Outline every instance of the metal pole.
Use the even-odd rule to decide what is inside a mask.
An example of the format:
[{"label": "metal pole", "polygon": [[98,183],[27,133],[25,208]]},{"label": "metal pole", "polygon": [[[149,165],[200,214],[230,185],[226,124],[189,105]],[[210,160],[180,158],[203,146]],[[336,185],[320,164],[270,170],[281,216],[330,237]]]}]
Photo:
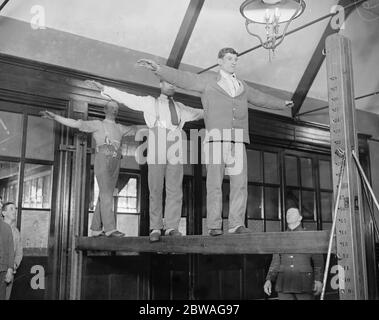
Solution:
[{"label": "metal pole", "polygon": [[327,278],[329,268],[331,252],[333,242],[333,238],[336,225],[337,216],[339,204],[341,190],[342,182],[342,178],[344,174],[346,158],[345,154],[344,153],[339,175],[339,179],[337,195],[335,201],[335,202],[332,227],[330,233],[329,243],[328,248],[326,264],[324,272],[323,283],[322,291],[321,295],[320,300],[324,300]]}]

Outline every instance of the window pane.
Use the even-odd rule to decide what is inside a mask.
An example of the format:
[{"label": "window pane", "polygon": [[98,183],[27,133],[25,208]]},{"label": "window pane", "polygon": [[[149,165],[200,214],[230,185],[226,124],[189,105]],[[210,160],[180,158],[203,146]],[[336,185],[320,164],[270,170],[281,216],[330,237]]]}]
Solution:
[{"label": "window pane", "polygon": [[19,172],[19,164],[12,162],[0,161],[0,194],[3,203],[8,202],[12,202],[17,203],[18,194]]},{"label": "window pane", "polygon": [[332,176],[331,165],[330,161],[320,160],[319,162],[320,182],[320,188],[323,189],[332,189]]},{"label": "window pane", "polygon": [[229,213],[229,198],[230,186],[229,182],[223,182],[222,189],[222,197],[223,201],[222,202],[222,216],[223,218],[227,218]]},{"label": "window pane", "polygon": [[54,121],[48,121],[39,117],[33,116],[29,116],[28,119],[27,134],[26,153],[26,157],[35,159],[52,160],[54,159]]},{"label": "window pane", "polygon": [[325,222],[329,221],[328,222],[332,221],[332,213],[333,207],[332,209],[333,199],[333,193],[325,192],[321,192],[321,207],[322,221]]},{"label": "window pane", "polygon": [[139,215],[123,214],[118,214],[117,217],[117,229],[122,232],[127,236],[138,236],[139,234]]},{"label": "window pane", "polygon": [[279,188],[273,187],[275,188],[269,187],[265,187],[265,191],[264,195],[265,201],[265,218],[267,219],[271,219],[275,220],[279,219]]},{"label": "window pane", "polygon": [[286,211],[290,208],[299,208],[299,190],[297,189],[287,188],[286,191],[286,197],[285,201],[286,205]]},{"label": "window pane", "polygon": [[262,191],[262,187],[260,186],[249,185],[248,190],[247,212],[249,220],[250,219],[262,219],[262,206],[261,199]]},{"label": "window pane", "polygon": [[24,173],[23,194],[23,202],[22,206],[25,208],[42,208],[46,209],[51,207],[52,177],[52,166],[46,165],[30,164],[26,164]]},{"label": "window pane", "polygon": [[301,176],[302,186],[304,187],[308,187],[313,188],[314,186],[313,179],[312,160],[313,159],[306,158],[302,158],[300,159],[301,167]]},{"label": "window pane", "polygon": [[267,183],[279,183],[278,170],[278,165],[277,154],[275,153],[271,153],[265,152],[264,155],[264,182]]},{"label": "window pane", "polygon": [[42,249],[47,249],[50,218],[50,211],[28,210],[22,210],[21,227],[21,235],[23,243],[23,247],[26,248],[32,249],[36,251],[47,251]]},{"label": "window pane", "polygon": [[262,182],[262,174],[261,157],[261,153],[260,151],[252,150],[247,150],[248,171],[248,181],[251,182]]},{"label": "window pane", "polygon": [[17,157],[21,157],[22,134],[23,130],[22,123],[22,115],[20,114],[0,111],[0,155]]},{"label": "window pane", "polygon": [[298,173],[297,158],[292,156],[286,156],[285,159],[286,179],[286,185],[289,186],[298,186]]},{"label": "window pane", "polygon": [[315,193],[310,191],[302,191],[302,208],[301,213],[304,219],[310,219],[315,220]]}]

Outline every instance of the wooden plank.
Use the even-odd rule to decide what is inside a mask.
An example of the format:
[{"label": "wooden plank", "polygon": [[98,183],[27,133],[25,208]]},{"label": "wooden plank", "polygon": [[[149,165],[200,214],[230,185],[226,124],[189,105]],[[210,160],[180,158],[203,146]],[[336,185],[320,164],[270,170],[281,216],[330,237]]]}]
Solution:
[{"label": "wooden plank", "polygon": [[[294,106],[292,110],[292,116],[295,117],[298,113],[302,105],[305,100],[310,89],[324,61],[325,57],[323,53],[325,46],[325,41],[328,36],[339,32],[340,28],[333,28],[330,22],[331,22],[333,18],[331,18],[321,37],[313,54],[293,95],[292,100],[294,102]],[[345,12],[345,22],[348,17],[353,11],[356,7],[355,5],[348,7],[347,6],[352,3],[352,0],[339,0],[338,5],[346,7]]]},{"label": "wooden plank", "polygon": [[167,253],[188,253],[211,254],[261,254],[284,253],[326,253],[329,239],[329,231],[305,231],[303,232],[269,232],[234,235],[224,235],[216,237],[195,235],[191,236],[173,237],[161,237],[161,241],[156,243],[150,243],[148,237],[130,237],[118,238],[96,237],[77,237],[76,242],[76,250],[106,251],[144,252]]},{"label": "wooden plank", "polygon": [[174,68],[178,68],[180,64],[185,51],[199,15],[202,7],[204,3],[204,0],[191,0],[179,30],[173,46],[167,62],[167,65]]}]

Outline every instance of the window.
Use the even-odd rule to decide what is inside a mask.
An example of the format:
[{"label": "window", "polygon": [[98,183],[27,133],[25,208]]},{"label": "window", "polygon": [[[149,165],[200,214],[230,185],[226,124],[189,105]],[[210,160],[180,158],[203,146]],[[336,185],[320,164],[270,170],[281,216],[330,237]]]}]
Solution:
[{"label": "window", "polygon": [[332,175],[331,162],[328,160],[319,160],[319,175],[320,187],[321,209],[321,218],[322,222],[332,222],[332,217],[333,192],[332,181]]},{"label": "window", "polygon": [[[13,201],[18,208],[17,225],[21,233],[25,255],[47,255],[48,239],[51,215],[51,202],[53,179],[55,140],[54,122],[41,119],[38,115],[38,109],[28,108],[25,112],[25,107],[10,103],[0,103],[0,108],[11,109],[16,112],[0,111],[0,193],[3,202]],[[22,140],[24,136],[26,141]]]},{"label": "window", "polygon": [[280,186],[279,163],[279,158],[278,153],[272,152],[248,149],[247,151],[248,167],[248,194],[247,209],[248,227],[256,231],[264,232],[268,224],[273,225],[275,229],[280,227]]}]

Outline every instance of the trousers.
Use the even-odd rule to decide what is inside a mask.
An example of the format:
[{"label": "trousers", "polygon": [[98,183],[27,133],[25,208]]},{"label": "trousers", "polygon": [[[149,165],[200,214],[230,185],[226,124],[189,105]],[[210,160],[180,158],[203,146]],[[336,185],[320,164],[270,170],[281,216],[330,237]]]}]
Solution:
[{"label": "trousers", "polygon": [[288,293],[278,292],[278,299],[281,300],[314,300],[314,295],[311,293]]},{"label": "trousers", "polygon": [[[148,164],[148,181],[150,196],[150,229],[178,229],[181,217],[182,207],[182,198],[183,164],[168,164]],[[165,207],[164,216],[164,224],[162,217],[163,205],[162,200],[164,181],[165,179],[166,191]]]},{"label": "trousers", "polygon": [[7,272],[5,271],[0,271],[0,300],[5,300],[6,298],[6,289],[7,285],[4,280]]},{"label": "trousers", "polygon": [[222,229],[222,185],[225,173],[230,176],[229,214],[228,218],[229,228],[233,228],[245,225],[245,219],[247,200],[247,162],[246,149],[244,143],[218,142],[213,142],[204,144],[205,150],[207,173],[206,183],[207,193],[207,225],[208,229]]},{"label": "trousers", "polygon": [[120,169],[120,157],[113,157],[100,152],[95,155],[94,170],[95,175],[99,188],[99,195],[92,221],[91,230],[96,231],[101,231],[103,227],[105,232],[111,231],[116,229],[116,221],[115,214],[113,210],[113,193],[117,182]]}]

